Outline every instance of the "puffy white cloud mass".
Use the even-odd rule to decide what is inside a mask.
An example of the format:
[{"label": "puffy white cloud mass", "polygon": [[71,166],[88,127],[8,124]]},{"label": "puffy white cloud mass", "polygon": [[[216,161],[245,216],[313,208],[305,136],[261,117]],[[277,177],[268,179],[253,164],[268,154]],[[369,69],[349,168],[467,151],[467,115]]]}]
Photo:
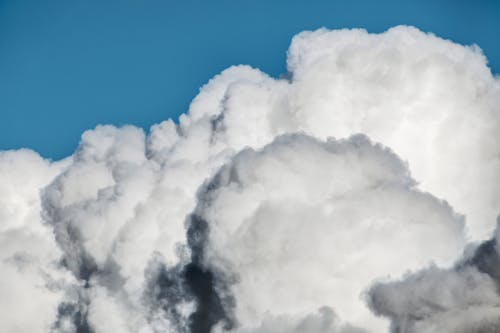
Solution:
[{"label": "puffy white cloud mass", "polygon": [[286,332],[495,332],[500,326],[500,261],[497,249],[500,239],[494,225],[500,208],[500,80],[492,75],[479,48],[459,45],[411,27],[399,26],[377,35],[359,29],[303,32],[293,38],[287,57],[288,76],[276,79],[248,66],[232,66],[213,78],[202,88],[178,123],[168,120],[153,126],[147,135],[137,127],[100,126],[84,133],[74,155],[58,162],[46,161],[30,150],[0,152],[0,332],[156,333],[171,332],[233,332],[237,333]]},{"label": "puffy white cloud mass", "polygon": [[334,308],[341,318],[367,329],[383,330],[385,324],[374,317],[360,299],[365,287],[375,279],[389,274],[397,276],[409,269],[415,269],[432,262],[447,265],[459,254],[463,244],[461,220],[449,206],[428,194],[417,191],[403,163],[389,151],[373,145],[364,137],[354,137],[344,141],[319,142],[307,136],[286,136],[279,138],[259,152],[245,150],[237,155],[230,164],[224,166],[200,194],[195,216],[207,224],[210,232],[203,239],[202,257],[203,264],[219,275],[235,299],[234,316],[238,324],[244,327],[252,327],[267,315],[305,315],[325,306]]},{"label": "puffy white cloud mass", "polygon": [[1,311],[0,332],[48,332],[56,318],[58,305],[62,302],[66,286],[74,282],[71,276],[58,268],[57,262],[61,254],[50,229],[41,222],[39,189],[45,186],[67,165],[69,161],[50,163],[32,151],[26,150],[0,152],[0,313]]}]

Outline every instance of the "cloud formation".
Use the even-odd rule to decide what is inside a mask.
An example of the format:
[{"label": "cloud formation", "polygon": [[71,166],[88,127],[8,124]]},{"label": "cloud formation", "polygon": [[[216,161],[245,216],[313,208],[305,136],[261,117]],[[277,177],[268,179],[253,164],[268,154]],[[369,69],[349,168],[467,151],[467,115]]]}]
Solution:
[{"label": "cloud formation", "polygon": [[231,67],[209,81],[191,103],[190,110],[175,123],[170,119],[152,127],[148,135],[136,127],[99,126],[84,133],[75,154],[62,161],[50,163],[29,150],[0,152],[0,308],[10,315],[1,318],[0,331],[13,332],[240,332],[385,332],[492,331],[500,321],[498,284],[500,280],[495,223],[500,207],[500,84],[491,73],[478,46],[462,46],[410,27],[399,26],[377,35],[359,29],[303,32],[293,38],[287,57],[288,74],[278,80],[247,66]]},{"label": "cloud formation", "polygon": [[417,191],[402,161],[390,151],[370,143],[366,137],[358,136],[346,140],[321,142],[305,135],[281,136],[261,151],[245,150],[237,155],[230,164],[223,167],[201,192],[194,215],[208,225],[208,234],[202,240],[202,263],[206,269],[214,272],[235,299],[234,316],[238,326],[246,327],[258,326],[264,316],[306,316],[326,306],[334,309],[340,318],[367,329],[383,330],[385,325],[371,314],[361,300],[364,288],[377,278],[389,274],[397,277],[409,269],[416,269],[432,262],[447,265],[459,254],[464,244],[461,219],[449,206],[431,195]]},{"label": "cloud formation", "polygon": [[495,240],[491,240],[483,243],[462,258],[452,269],[441,269],[433,266],[406,276],[400,281],[381,282],[374,285],[369,292],[369,298],[371,307],[376,313],[391,318],[392,332],[497,332],[500,328],[500,296],[497,291],[500,284],[500,258]]}]

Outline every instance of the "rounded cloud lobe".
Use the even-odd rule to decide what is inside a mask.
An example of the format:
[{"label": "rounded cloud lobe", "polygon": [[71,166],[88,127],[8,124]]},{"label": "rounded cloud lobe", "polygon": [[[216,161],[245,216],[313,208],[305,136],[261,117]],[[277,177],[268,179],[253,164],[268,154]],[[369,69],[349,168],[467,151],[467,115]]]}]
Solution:
[{"label": "rounded cloud lobe", "polygon": [[0,152],[0,205],[1,293],[0,306],[8,316],[0,322],[0,331],[13,332],[284,332],[398,332],[493,332],[500,322],[498,284],[500,273],[495,225],[500,205],[500,82],[491,74],[479,49],[459,45],[402,25],[377,35],[361,30],[319,30],[295,35],[287,55],[288,76],[277,80],[249,66],[231,67],[207,82],[177,125],[171,119],[153,126],[147,136],[137,127],[100,126],[84,133],[75,154],[61,162],[48,162],[29,150]]},{"label": "rounded cloud lobe", "polygon": [[364,290],[374,279],[389,273],[398,276],[406,270],[418,268],[430,263],[448,264],[459,254],[463,244],[462,221],[447,204],[414,188],[414,184],[401,160],[388,150],[370,143],[366,137],[358,136],[346,140],[321,142],[305,135],[281,136],[261,151],[246,150],[240,153],[227,165],[202,189],[198,199],[199,205],[194,212],[196,223],[193,227],[198,229],[200,220],[208,225],[206,237],[201,237],[201,264],[208,270],[213,271],[236,301],[233,315],[238,325],[245,327],[257,326],[265,316],[306,316],[325,306],[332,307],[340,318],[367,328],[384,329],[384,323],[374,317],[360,299]]}]

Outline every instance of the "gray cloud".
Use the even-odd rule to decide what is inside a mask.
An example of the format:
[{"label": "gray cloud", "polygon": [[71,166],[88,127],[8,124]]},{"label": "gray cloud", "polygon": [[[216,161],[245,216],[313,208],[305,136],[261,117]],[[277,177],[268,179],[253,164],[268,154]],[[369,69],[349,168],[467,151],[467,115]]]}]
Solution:
[{"label": "gray cloud", "polygon": [[378,283],[373,286],[369,293],[370,304],[375,313],[391,319],[391,332],[497,332],[500,328],[500,297],[499,293],[500,281],[500,259],[495,240],[490,240],[480,244],[473,249],[469,248],[465,255],[452,268],[446,269],[431,267],[406,276],[401,280]]}]

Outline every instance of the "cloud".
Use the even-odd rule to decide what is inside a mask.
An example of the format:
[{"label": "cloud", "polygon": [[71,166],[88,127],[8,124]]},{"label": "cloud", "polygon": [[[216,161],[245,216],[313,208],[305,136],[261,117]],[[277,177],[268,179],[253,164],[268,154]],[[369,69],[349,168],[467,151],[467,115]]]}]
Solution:
[{"label": "cloud", "polygon": [[460,253],[464,243],[461,217],[454,213],[448,205],[430,195],[417,190],[402,161],[390,151],[369,142],[366,137],[358,136],[342,141],[331,140],[325,143],[304,135],[281,136],[261,151],[245,150],[240,153],[201,189],[194,215],[208,225],[208,231],[201,247],[202,265],[208,270],[213,271],[235,301],[235,305],[229,304],[226,312],[232,312],[237,326],[244,328],[258,326],[264,316],[306,316],[323,307],[333,308],[340,318],[363,328],[382,330],[386,324],[370,313],[361,299],[364,289],[375,279],[382,276],[398,276],[409,269],[416,269],[432,262],[447,265]]},{"label": "cloud", "polygon": [[36,332],[49,331],[57,314],[59,304],[64,298],[64,290],[74,281],[68,273],[58,268],[56,264],[62,254],[55,242],[50,229],[41,222],[40,209],[39,189],[49,183],[69,161],[63,161],[51,164],[29,150],[0,152],[0,296],[0,309],[2,316],[0,323],[0,332]]},{"label": "cloud", "polygon": [[[148,134],[135,127],[100,126],[84,133],[75,154],[61,162],[50,162],[27,150],[0,153],[0,218],[1,286],[0,308],[11,315],[0,324],[0,330],[17,332],[80,331],[97,332],[197,332],[210,330],[252,332],[308,330],[314,332],[385,331],[389,321],[373,316],[362,295],[375,280],[382,284],[369,294],[371,309],[394,322],[417,309],[445,326],[437,314],[449,314],[474,300],[479,317],[484,308],[493,323],[497,318],[495,310],[488,310],[496,297],[478,265],[462,270],[449,267],[460,254],[466,241],[481,242],[491,238],[500,206],[500,83],[489,70],[484,56],[477,46],[462,46],[410,27],[399,26],[377,35],[359,29],[303,32],[293,38],[287,57],[288,74],[278,80],[247,66],[232,66],[213,78],[202,88],[178,123],[168,120],[153,126]],[[401,275],[409,270],[425,272],[431,264],[442,266],[421,274],[431,286],[438,285],[438,275],[459,285],[470,280],[478,287],[460,298],[455,288],[448,312],[405,303],[408,299],[391,297],[393,279],[404,278],[401,291],[413,284],[412,275]],[[444,293],[428,293],[433,297],[448,297]]]},{"label": "cloud", "polygon": [[390,318],[392,331],[415,332],[497,332],[500,328],[500,297],[498,290],[500,283],[500,258],[495,240],[490,240],[475,246],[471,246],[461,259],[451,269],[441,269],[433,266],[405,276],[402,280],[381,282],[374,285],[369,292],[370,307],[378,314]]},{"label": "cloud", "polygon": [[348,325],[339,324],[338,319],[333,311],[329,307],[324,307],[319,309],[316,313],[311,314],[303,318],[298,318],[294,316],[281,316],[274,318],[265,318],[262,325],[255,329],[243,329],[241,333],[297,333],[301,332],[316,333],[367,333],[364,330]]}]

